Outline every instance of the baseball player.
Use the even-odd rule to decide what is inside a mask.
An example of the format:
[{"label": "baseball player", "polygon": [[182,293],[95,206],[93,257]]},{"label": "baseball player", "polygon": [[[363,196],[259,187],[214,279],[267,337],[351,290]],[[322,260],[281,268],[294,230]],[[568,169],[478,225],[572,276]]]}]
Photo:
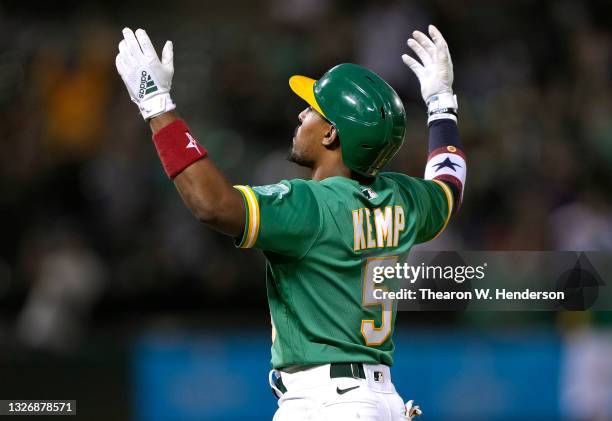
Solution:
[{"label": "baseball player", "polygon": [[165,170],[187,206],[200,221],[234,238],[237,247],[262,249],[267,259],[267,292],[273,328],[271,387],[280,400],[274,421],[323,420],[405,420],[421,413],[418,407],[404,403],[394,388],[390,371],[394,346],[392,337],[397,303],[375,298],[374,289],[388,287],[373,283],[373,268],[392,265],[415,244],[431,240],[442,232],[460,203],[467,168],[457,128],[457,102],[452,90],[453,69],[446,41],[434,26],[429,26],[429,36],[416,30],[407,42],[419,60],[403,54],[403,61],[417,76],[428,111],[429,153],[424,179],[380,171],[404,143],[405,110],[396,92],[376,74],[356,64],[338,64],[317,80],[297,75],[289,79],[290,88],[309,105],[299,115],[299,123],[292,141],[291,161],[311,169],[311,180],[294,179],[264,186],[229,185],[203,146],[176,113],[170,94],[173,71],[173,44],[168,40],[159,59],[145,30],[125,28],[115,63],[129,93],[153,131],[153,141]]}]

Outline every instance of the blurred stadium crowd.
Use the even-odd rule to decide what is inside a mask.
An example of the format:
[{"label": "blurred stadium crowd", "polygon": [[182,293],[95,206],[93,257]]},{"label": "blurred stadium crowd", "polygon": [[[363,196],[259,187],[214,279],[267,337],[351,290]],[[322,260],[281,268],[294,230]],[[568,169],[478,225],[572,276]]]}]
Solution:
[{"label": "blurred stadium crowd", "polygon": [[122,26],[145,27],[158,47],[168,38],[175,44],[174,98],[180,112],[233,183],[269,184],[285,178],[306,177],[308,173],[285,160],[302,102],[289,91],[286,79],[294,73],[317,77],[338,62],[354,62],[367,66],[385,78],[403,97],[409,121],[406,142],[390,169],[421,177],[427,154],[426,119],[417,81],[400,59],[411,31],[435,22],[448,40],[455,67],[455,88],[460,104],[460,129],[471,166],[463,207],[443,237],[426,247],[441,249],[503,250],[612,250],[612,30],[612,4],[607,1],[380,1],[284,0],[208,2],[184,1],[169,2],[70,1],[57,3],[3,2],[0,8],[0,297],[1,327],[15,324],[22,342],[57,349],[70,348],[84,328],[82,321],[101,308],[102,318],[128,320],[150,312],[212,310],[231,302],[236,292],[252,292],[253,303],[230,304],[240,315],[256,305],[265,317],[263,259],[258,252],[234,250],[231,240],[202,227],[183,206],[171,182],[166,179],[150,141],[150,133],[116,73],[114,60]]}]

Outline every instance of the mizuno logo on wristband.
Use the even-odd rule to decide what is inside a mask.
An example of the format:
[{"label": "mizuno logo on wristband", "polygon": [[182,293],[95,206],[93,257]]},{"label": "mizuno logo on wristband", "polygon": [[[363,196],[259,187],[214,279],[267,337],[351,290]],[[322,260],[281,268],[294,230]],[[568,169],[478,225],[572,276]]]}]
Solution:
[{"label": "mizuno logo on wristband", "polygon": [[197,141],[193,138],[189,132],[186,132],[185,134],[189,140],[188,145],[187,143],[186,148],[192,148],[196,150],[201,156],[202,154],[202,153],[199,148]]},{"label": "mizuno logo on wristband", "polygon": [[141,75],[139,89],[139,95],[138,93],[139,98],[143,98],[146,95],[154,92],[158,90],[158,89],[150,75],[146,71],[142,70]]}]

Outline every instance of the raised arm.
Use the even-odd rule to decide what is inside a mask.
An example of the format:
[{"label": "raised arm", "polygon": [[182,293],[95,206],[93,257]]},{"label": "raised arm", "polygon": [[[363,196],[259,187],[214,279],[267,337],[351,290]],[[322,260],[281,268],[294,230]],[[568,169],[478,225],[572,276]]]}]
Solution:
[{"label": "raised arm", "polygon": [[462,200],[466,174],[466,163],[462,145],[457,126],[457,118],[458,104],[452,89],[453,77],[453,66],[447,44],[439,30],[431,24],[428,29],[430,37],[419,31],[413,31],[413,38],[408,39],[408,45],[422,62],[418,61],[406,54],[402,56],[403,61],[416,75],[420,83],[422,96],[428,108],[429,144],[429,155],[424,178],[442,183],[449,189],[453,199],[453,213],[459,208]]},{"label": "raised arm", "polygon": [[170,96],[170,91],[173,73],[173,46],[169,40],[164,47],[160,61],[149,38],[144,30],[138,29],[135,34],[128,27],[123,30],[124,39],[120,43],[116,63],[117,69],[125,84],[132,100],[137,104],[144,119],[149,122],[153,133],[153,140],[159,156],[167,175],[172,179],[185,204],[200,221],[225,234],[235,237],[242,235],[246,219],[244,202],[241,194],[229,183],[207,155],[206,149],[196,141],[185,122],[177,117],[173,110],[176,108]]}]

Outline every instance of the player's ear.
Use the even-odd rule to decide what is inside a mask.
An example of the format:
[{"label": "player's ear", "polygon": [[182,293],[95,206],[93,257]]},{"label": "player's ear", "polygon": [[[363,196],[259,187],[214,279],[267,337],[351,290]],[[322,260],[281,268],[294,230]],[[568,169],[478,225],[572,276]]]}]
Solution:
[{"label": "player's ear", "polygon": [[339,147],[339,141],[336,128],[332,125],[330,124],[322,140],[322,144],[326,147],[330,149],[335,149],[338,145]]}]

